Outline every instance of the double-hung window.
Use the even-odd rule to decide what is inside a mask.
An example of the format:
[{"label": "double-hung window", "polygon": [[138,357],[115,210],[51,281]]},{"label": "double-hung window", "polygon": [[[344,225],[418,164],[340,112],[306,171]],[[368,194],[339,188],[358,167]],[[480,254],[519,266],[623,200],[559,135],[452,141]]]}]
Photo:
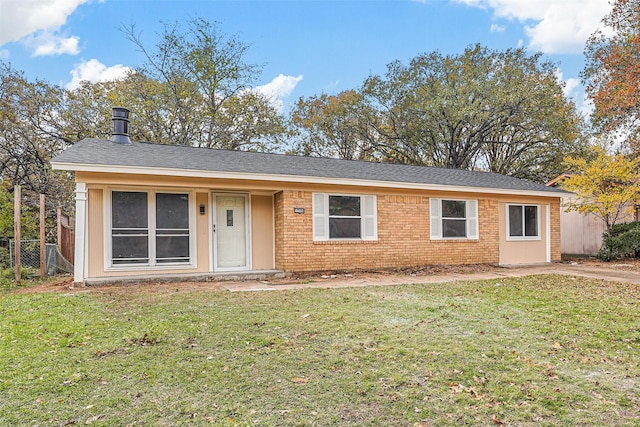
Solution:
[{"label": "double-hung window", "polygon": [[110,203],[111,216],[110,220],[111,266],[132,265],[144,265],[149,266],[179,264],[189,264],[191,260],[191,221],[189,197],[189,193],[168,193],[149,191],[112,191]]},{"label": "double-hung window", "polygon": [[431,239],[435,240],[444,239],[478,239],[477,200],[461,200],[430,198],[430,230]]},{"label": "double-hung window", "polygon": [[315,241],[330,240],[377,240],[376,205],[376,197],[371,195],[338,195],[323,193],[313,193],[313,237]]},{"label": "double-hung window", "polygon": [[517,240],[524,239],[536,240],[540,238],[539,229],[539,207],[536,205],[519,205],[512,204],[507,205],[508,215],[508,235],[509,239]]}]

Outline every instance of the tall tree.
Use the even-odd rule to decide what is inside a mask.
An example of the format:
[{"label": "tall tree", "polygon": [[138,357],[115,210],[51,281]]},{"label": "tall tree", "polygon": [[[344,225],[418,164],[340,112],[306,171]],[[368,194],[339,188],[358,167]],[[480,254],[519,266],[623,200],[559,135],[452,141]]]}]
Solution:
[{"label": "tall tree", "polygon": [[58,114],[64,93],[61,89],[39,80],[32,82],[28,81],[21,72],[15,70],[8,64],[0,62],[0,177],[13,185],[20,184],[31,190],[42,193],[48,193],[52,183],[48,161],[52,155],[61,150],[65,142],[60,133]]},{"label": "tall tree", "polygon": [[363,96],[355,90],[348,90],[335,95],[328,95],[312,96],[308,98],[300,98],[291,110],[291,121],[297,130],[295,150],[300,154],[313,156],[332,157],[353,160],[357,159],[362,160],[369,158],[369,141],[367,133],[366,120],[369,113],[363,102]]},{"label": "tall tree", "polygon": [[401,162],[455,168],[477,168],[534,180],[543,181],[562,171],[562,156],[579,152],[583,146],[579,137],[580,119],[572,102],[563,97],[562,85],[557,79],[555,65],[542,59],[540,54],[529,55],[524,49],[511,49],[504,51],[494,51],[477,45],[467,48],[461,55],[443,55],[437,52],[418,56],[407,65],[397,62],[391,63],[385,76],[372,76],[365,81],[363,92],[370,106],[379,113],[371,124],[378,134],[376,149],[383,158]]},{"label": "tall tree", "polygon": [[612,11],[602,21],[605,27],[594,32],[587,41],[585,51],[586,63],[582,75],[587,94],[594,103],[593,121],[597,129],[604,132],[619,132],[624,138],[629,148],[640,153],[640,0],[614,0]]},{"label": "tall tree", "polygon": [[118,93],[123,105],[136,104],[136,113],[144,130],[154,141],[164,143],[201,146],[214,148],[251,149],[269,150],[279,144],[284,131],[283,118],[267,98],[250,89],[261,72],[261,66],[247,62],[246,58],[249,46],[235,38],[222,34],[215,25],[200,18],[190,22],[187,30],[183,31],[179,24],[165,25],[157,45],[153,48],[147,47],[134,26],[124,29],[126,36],[138,47],[145,57],[145,63],[136,69],[136,73],[122,83],[131,90]]},{"label": "tall tree", "polygon": [[592,159],[567,157],[565,161],[568,169],[573,172],[572,176],[564,181],[562,185],[563,188],[576,194],[576,198],[566,204],[567,210],[575,210],[582,214],[591,213],[603,220],[609,234],[611,229],[625,214],[630,213],[634,209],[634,205],[640,204],[640,158],[631,159],[620,154],[609,154],[604,148],[594,147]]}]

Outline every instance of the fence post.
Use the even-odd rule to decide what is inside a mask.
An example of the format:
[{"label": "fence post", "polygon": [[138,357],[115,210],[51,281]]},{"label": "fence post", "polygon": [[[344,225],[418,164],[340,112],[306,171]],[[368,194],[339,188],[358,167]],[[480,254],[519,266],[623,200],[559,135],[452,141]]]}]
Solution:
[{"label": "fence post", "polygon": [[58,246],[58,250],[62,253],[62,245],[61,241],[62,237],[62,209],[58,207],[56,211],[57,215],[57,239],[56,241]]},{"label": "fence post", "polygon": [[45,221],[45,194],[40,194],[40,205],[39,209],[40,219],[39,217],[40,223],[40,277],[44,278],[46,274],[45,259],[46,255],[45,236],[45,230],[46,226]]},{"label": "fence post", "polygon": [[20,234],[21,226],[20,222],[21,218],[21,189],[20,185],[14,185],[14,228],[15,250],[15,278],[16,284],[20,284],[21,280],[21,232]]}]

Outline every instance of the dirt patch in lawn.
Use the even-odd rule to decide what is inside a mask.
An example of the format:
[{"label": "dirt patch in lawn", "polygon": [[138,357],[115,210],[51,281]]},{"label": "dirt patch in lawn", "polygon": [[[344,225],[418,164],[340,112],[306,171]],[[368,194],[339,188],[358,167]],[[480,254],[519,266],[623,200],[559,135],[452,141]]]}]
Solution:
[{"label": "dirt patch in lawn", "polygon": [[640,258],[633,258],[618,260],[607,262],[600,261],[596,258],[592,257],[588,257],[586,258],[569,258],[563,259],[563,263],[576,263],[580,265],[601,267],[604,268],[609,268],[618,270],[635,271],[640,272]]},{"label": "dirt patch in lawn", "polygon": [[[295,273],[281,279],[268,279],[269,285],[314,283],[336,279],[343,281],[365,282],[372,285],[388,282],[390,278],[402,278],[427,277],[461,275],[480,276],[484,273],[492,273],[505,271],[505,267],[487,264],[474,264],[472,265],[435,265],[376,271],[333,271],[306,273]],[[112,292],[116,290],[125,290],[129,292],[154,292],[199,291],[225,290],[229,282],[186,281],[182,282],[165,282],[161,281],[92,286],[74,286],[72,277],[66,277],[29,287],[14,289],[13,293],[77,292]],[[578,265],[588,267],[598,267],[618,271],[634,271],[640,273],[640,259],[630,259],[608,262],[603,262],[595,258],[575,258],[571,257],[553,265]],[[537,274],[534,270],[530,274]]]}]

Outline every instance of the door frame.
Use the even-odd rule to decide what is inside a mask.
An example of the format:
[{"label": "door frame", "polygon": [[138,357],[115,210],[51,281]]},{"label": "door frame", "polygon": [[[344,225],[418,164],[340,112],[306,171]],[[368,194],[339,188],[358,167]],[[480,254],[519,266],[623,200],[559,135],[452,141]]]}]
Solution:
[{"label": "door frame", "polygon": [[[210,270],[213,272],[222,272],[247,271],[252,269],[251,248],[251,214],[250,193],[246,192],[236,192],[216,191],[214,190],[209,192],[210,201],[209,202],[209,214],[210,258]],[[222,196],[243,197],[245,200],[245,239],[246,265],[239,267],[218,267],[217,252],[217,234],[213,231],[216,224],[217,208],[217,196]]]}]

